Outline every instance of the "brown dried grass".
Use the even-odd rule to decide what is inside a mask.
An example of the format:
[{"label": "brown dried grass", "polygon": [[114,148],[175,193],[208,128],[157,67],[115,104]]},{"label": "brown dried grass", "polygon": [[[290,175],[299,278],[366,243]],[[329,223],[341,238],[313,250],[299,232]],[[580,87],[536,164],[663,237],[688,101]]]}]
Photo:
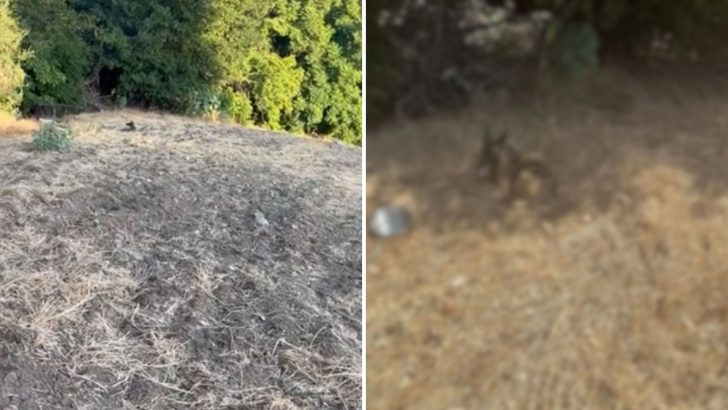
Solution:
[{"label": "brown dried grass", "polygon": [[[368,138],[368,210],[381,203],[402,203],[414,210],[415,227],[408,235],[388,241],[368,239],[367,400],[370,409],[728,409],[728,269],[728,160],[726,84],[719,78],[682,72],[628,74],[622,71],[606,71],[583,87],[490,108],[491,117],[470,114],[389,128]],[[494,203],[485,188],[472,180],[468,166],[484,124],[509,129],[526,151],[542,151],[560,179],[563,195],[553,215],[534,209],[506,209]]]},{"label": "brown dried grass", "polygon": [[[361,224],[360,149],[312,142],[280,134],[202,122],[180,117],[132,111],[119,111],[72,117],[69,122],[76,135],[71,151],[55,153],[34,153],[22,137],[0,140],[0,323],[0,408],[193,408],[198,409],[249,408],[254,409],[355,408],[361,407]],[[135,120],[139,132],[126,133],[120,131],[128,120]],[[261,227],[252,215],[260,209],[270,224]]]},{"label": "brown dried grass", "polygon": [[4,137],[22,135],[28,135],[30,134],[39,128],[39,123],[34,120],[16,118],[16,117],[0,111],[0,137]]}]

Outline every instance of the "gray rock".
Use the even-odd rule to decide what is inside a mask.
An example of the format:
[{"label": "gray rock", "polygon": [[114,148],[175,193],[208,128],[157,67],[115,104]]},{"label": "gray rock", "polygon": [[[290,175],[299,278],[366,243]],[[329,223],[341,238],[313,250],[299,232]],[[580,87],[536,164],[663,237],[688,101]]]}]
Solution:
[{"label": "gray rock", "polygon": [[264,227],[269,225],[269,223],[262,212],[258,210],[254,212],[254,216],[256,221],[259,225]]},{"label": "gray rock", "polygon": [[369,227],[370,232],[375,235],[381,237],[392,237],[403,233],[410,228],[411,218],[407,209],[400,207],[387,206],[376,209],[370,218]]}]

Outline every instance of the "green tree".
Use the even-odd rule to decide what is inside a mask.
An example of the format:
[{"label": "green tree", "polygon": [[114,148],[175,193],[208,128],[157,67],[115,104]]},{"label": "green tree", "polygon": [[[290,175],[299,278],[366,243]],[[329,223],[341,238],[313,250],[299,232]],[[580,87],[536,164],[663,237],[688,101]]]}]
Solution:
[{"label": "green tree", "polygon": [[361,8],[359,2],[351,0],[276,0],[269,2],[249,0],[154,0],[142,2],[131,0],[17,0],[16,8],[29,35],[26,43],[38,52],[24,65],[29,78],[24,104],[28,107],[48,103],[81,104],[85,84],[98,87],[102,80],[112,84],[116,100],[194,114],[224,114],[242,124],[256,123],[266,127],[300,132],[329,134],[359,144],[361,140]]},{"label": "green tree", "polygon": [[204,37],[209,48],[214,49],[221,72],[217,86],[226,96],[226,110],[230,116],[241,122],[254,121],[264,126],[302,132],[330,134],[337,138],[355,143],[361,143],[361,43],[361,7],[357,1],[321,0],[310,1],[278,0],[271,2],[237,2],[230,0],[220,0],[213,3],[211,16]]},{"label": "green tree", "polygon": [[295,102],[295,110],[286,117],[287,128],[332,135],[337,138],[354,143],[361,143],[362,82],[361,71],[361,5],[356,1],[324,0],[296,1],[278,0],[278,11],[268,24],[275,40],[276,52],[283,57],[292,55],[305,72],[300,93]]},{"label": "green tree", "polygon": [[207,3],[194,0],[141,2],[104,0],[98,1],[76,0],[76,8],[94,19],[96,30],[90,42],[94,49],[97,70],[103,67],[119,70],[117,94],[129,97],[129,101],[149,103],[165,109],[187,111],[194,102],[195,96],[205,94],[209,84],[217,75],[210,51],[201,44],[200,33],[207,17]]},{"label": "green tree", "polygon": [[24,82],[25,76],[21,66],[21,62],[26,55],[21,49],[21,42],[23,37],[23,33],[15,20],[11,10],[9,0],[0,0],[0,111],[8,113],[14,113],[18,107],[22,98],[22,87]]},{"label": "green tree", "polygon": [[23,66],[28,77],[23,104],[26,110],[37,104],[64,104],[78,106],[82,105],[83,81],[91,62],[89,48],[83,37],[86,30],[90,29],[90,21],[74,11],[66,0],[23,0],[14,2],[21,24],[28,34],[24,40],[24,45],[33,51],[32,56],[23,62]]}]

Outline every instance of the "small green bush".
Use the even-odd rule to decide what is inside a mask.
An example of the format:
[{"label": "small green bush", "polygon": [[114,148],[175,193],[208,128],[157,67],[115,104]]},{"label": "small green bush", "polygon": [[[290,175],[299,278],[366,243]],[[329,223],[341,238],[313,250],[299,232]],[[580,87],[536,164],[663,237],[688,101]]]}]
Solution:
[{"label": "small green bush", "polygon": [[33,134],[32,144],[35,150],[40,151],[59,151],[70,146],[72,135],[70,128],[53,122],[42,125],[42,127]]},{"label": "small green bush", "polygon": [[244,125],[250,125],[253,112],[253,107],[249,97],[245,93],[226,90],[222,95],[222,111],[237,123]]},{"label": "small green bush", "polygon": [[212,91],[199,91],[191,93],[187,100],[185,104],[186,109],[186,114],[196,116],[213,117],[221,112],[222,102],[220,95]]},{"label": "small green bush", "polygon": [[558,32],[550,50],[550,67],[554,76],[561,79],[577,78],[595,70],[599,67],[600,38],[596,29],[588,23],[570,22],[557,22],[554,28]]},{"label": "small green bush", "polygon": [[261,122],[275,130],[284,129],[281,119],[294,111],[294,102],[299,93],[304,76],[304,70],[298,67],[294,58],[290,56],[282,59],[273,53],[266,53],[255,57],[252,61],[254,68],[252,76],[256,78],[253,87],[253,95],[256,100]]},{"label": "small green bush", "polygon": [[122,95],[116,98],[115,103],[116,108],[121,109],[123,109],[127,107],[128,103],[127,97]]}]

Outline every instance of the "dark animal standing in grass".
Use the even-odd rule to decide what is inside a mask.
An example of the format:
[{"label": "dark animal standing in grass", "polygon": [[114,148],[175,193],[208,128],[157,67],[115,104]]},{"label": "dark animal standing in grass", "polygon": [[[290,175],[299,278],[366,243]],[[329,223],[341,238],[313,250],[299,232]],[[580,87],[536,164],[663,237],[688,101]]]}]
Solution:
[{"label": "dark animal standing in grass", "polygon": [[488,131],[484,138],[478,162],[478,176],[500,188],[505,189],[505,202],[510,203],[517,199],[532,199],[540,197],[554,198],[557,193],[557,182],[551,171],[543,162],[536,159],[525,158],[512,146],[507,142],[507,136],[505,132],[498,137],[494,139]]},{"label": "dark animal standing in grass", "polygon": [[136,127],[133,121],[129,121],[131,122],[126,123],[126,128],[122,129],[122,131],[127,132],[136,131]]}]

